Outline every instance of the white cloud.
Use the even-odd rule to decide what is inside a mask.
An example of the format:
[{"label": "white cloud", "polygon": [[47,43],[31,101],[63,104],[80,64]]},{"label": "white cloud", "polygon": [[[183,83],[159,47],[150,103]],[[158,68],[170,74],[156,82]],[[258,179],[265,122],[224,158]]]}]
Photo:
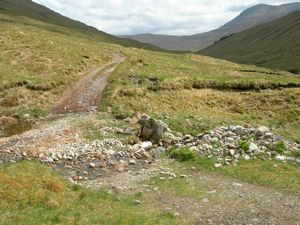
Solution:
[{"label": "white cloud", "polygon": [[154,33],[180,35],[187,35],[199,33],[214,29],[222,25],[235,17],[243,10],[253,5],[263,3],[276,5],[290,2],[290,0],[243,0],[232,0],[228,1],[220,0],[143,0],[136,1],[132,0],[86,0],[82,1],[66,0],[34,0],[60,13],[73,19],[79,20],[87,24],[109,33],[118,35],[123,34]]}]

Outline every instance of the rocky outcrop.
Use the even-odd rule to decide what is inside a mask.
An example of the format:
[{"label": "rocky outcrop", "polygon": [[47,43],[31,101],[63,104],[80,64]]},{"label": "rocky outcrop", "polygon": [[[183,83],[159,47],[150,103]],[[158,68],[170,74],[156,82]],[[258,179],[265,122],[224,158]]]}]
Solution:
[{"label": "rocky outcrop", "polygon": [[147,116],[142,116],[138,123],[141,125],[141,131],[139,137],[144,141],[150,141],[153,143],[159,143],[160,140],[162,140],[164,134],[168,129],[167,125],[163,122],[159,120],[156,120]]},{"label": "rocky outcrop", "polygon": [[180,147],[188,147],[202,156],[216,157],[219,162],[216,166],[237,164],[241,159],[248,160],[252,158],[275,159],[282,161],[291,160],[297,160],[296,153],[300,151],[300,145],[286,140],[282,137],[273,133],[268,127],[257,127],[230,126],[226,127],[219,127],[207,133],[196,136],[187,135],[179,138],[171,135],[171,146]]}]

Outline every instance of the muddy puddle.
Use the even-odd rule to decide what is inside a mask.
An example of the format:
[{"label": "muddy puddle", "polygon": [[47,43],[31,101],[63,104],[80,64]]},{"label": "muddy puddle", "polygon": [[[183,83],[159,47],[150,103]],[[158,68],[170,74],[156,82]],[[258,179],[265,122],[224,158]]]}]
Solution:
[{"label": "muddy puddle", "polygon": [[0,124],[0,138],[13,136],[14,135],[20,134],[31,129],[32,127],[32,123],[27,121],[19,120],[15,122],[10,124]]}]

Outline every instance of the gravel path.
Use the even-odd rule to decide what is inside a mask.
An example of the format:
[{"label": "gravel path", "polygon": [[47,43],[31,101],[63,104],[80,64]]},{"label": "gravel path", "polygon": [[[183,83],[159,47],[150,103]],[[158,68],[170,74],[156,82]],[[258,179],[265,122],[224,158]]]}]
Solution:
[{"label": "gravel path", "polygon": [[114,71],[117,66],[125,60],[125,58],[122,54],[115,53],[114,56],[113,61],[106,65],[102,67],[95,70],[76,83],[73,88],[65,92],[60,100],[53,110],[53,114],[79,113],[86,112],[92,112],[97,111],[98,106],[103,92],[107,84],[107,79],[110,74]]},{"label": "gravel path", "polygon": [[[234,179],[212,174],[208,174],[201,171],[192,171],[186,179],[191,186],[196,183],[202,196],[201,198],[188,197],[178,196],[156,188],[155,185],[145,188],[144,191],[149,194],[149,198],[155,199],[156,205],[164,210],[179,214],[193,220],[197,224],[219,224],[230,225],[234,224],[239,225],[267,225],[300,225],[300,196],[296,194],[291,194],[279,191],[274,189],[238,181]],[[150,188],[151,192],[146,190]]]}]

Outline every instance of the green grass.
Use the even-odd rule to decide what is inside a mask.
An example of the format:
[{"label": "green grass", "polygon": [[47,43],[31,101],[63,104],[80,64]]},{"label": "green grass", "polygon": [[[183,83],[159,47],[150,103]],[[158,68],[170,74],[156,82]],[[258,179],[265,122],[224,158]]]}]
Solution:
[{"label": "green grass", "polygon": [[300,16],[299,10],[298,12],[294,12],[284,17],[266,24],[252,28],[243,32],[235,34],[199,52],[213,57],[221,58],[240,63],[254,64],[260,66],[277,69],[286,70],[296,74],[300,74],[300,68],[299,64],[300,58],[300,42],[299,40],[300,30],[299,26]]},{"label": "green grass", "polygon": [[[299,79],[293,75],[285,72],[273,75],[271,70],[250,66],[240,65],[217,59],[189,54],[181,55],[134,50],[125,50],[128,60],[120,66],[110,78],[102,104],[102,111],[110,110],[114,116],[124,115],[124,117],[137,114],[136,112],[149,114],[154,117],[164,120],[176,132],[196,135],[214,128],[217,126],[235,124],[265,125],[272,128],[278,133],[291,140],[300,141],[299,124],[295,121],[299,120],[299,106],[300,88],[279,88],[263,90],[256,90],[267,84],[273,85],[295,83],[299,86]],[[250,90],[244,90],[243,84],[251,84]],[[203,87],[195,87],[195,82],[202,83]],[[240,72],[254,70],[258,72]],[[204,85],[210,84],[209,89]]]},{"label": "green grass", "polygon": [[300,193],[300,171],[299,166],[292,163],[285,163],[273,160],[257,160],[253,159],[248,161],[246,160],[241,160],[237,166],[224,166],[220,168],[215,168],[213,164],[217,163],[216,159],[212,158],[202,157],[198,157],[191,160],[183,162],[179,159],[176,160],[181,162],[180,163],[174,162],[173,166],[175,166],[179,172],[183,173],[180,168],[184,168],[189,171],[191,167],[195,167],[199,169],[210,173],[214,173],[229,177],[235,178],[242,181],[246,182],[260,185],[290,192],[295,193]]},{"label": "green grass", "polygon": [[242,140],[244,141],[240,141],[239,144],[239,149],[240,147],[243,151],[247,152],[248,151],[250,146],[250,142],[246,140]]},{"label": "green grass", "polygon": [[[101,224],[110,225],[126,224],[130,225],[137,224],[147,224],[151,225],[164,224],[183,224],[179,217],[175,217],[171,214],[160,211],[160,209],[153,207],[150,200],[140,193],[128,195],[109,194],[102,190],[91,190],[72,185],[58,175],[49,168],[38,163],[30,162],[21,162],[21,163],[0,166],[0,224],[8,224],[77,224]],[[141,201],[141,205],[135,203],[135,199]]]},{"label": "green grass", "polygon": [[184,161],[188,161],[195,160],[197,158],[197,154],[186,147],[181,147],[183,148],[171,148],[168,153],[171,158],[184,162]]}]

